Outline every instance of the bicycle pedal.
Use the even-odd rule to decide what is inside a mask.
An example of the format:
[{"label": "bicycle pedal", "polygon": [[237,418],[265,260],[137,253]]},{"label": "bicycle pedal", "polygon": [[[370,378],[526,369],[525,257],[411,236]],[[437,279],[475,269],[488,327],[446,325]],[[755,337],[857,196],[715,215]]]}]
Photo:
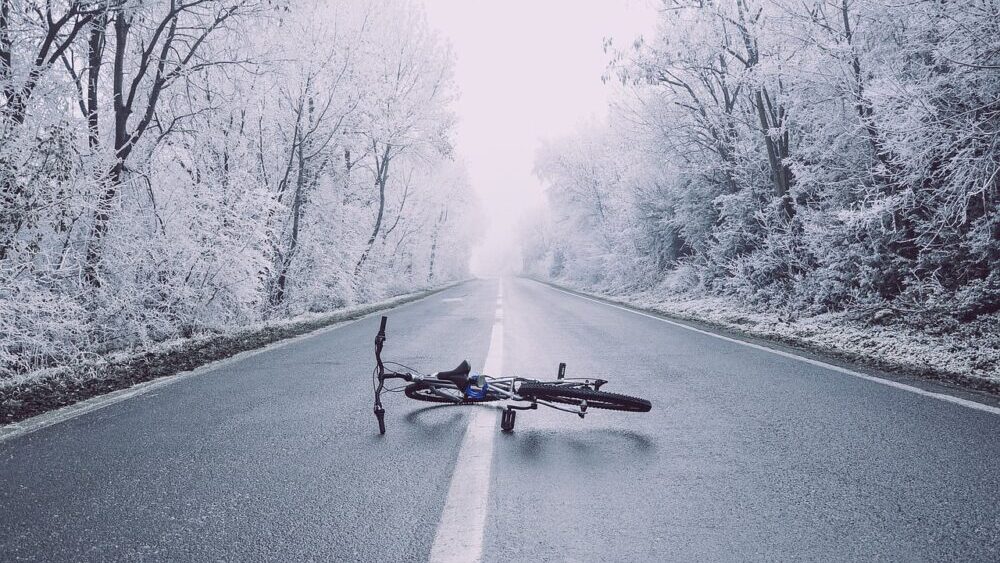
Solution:
[{"label": "bicycle pedal", "polygon": [[502,412],[501,417],[501,430],[505,432],[510,432],[513,430],[516,418],[516,410],[509,409]]}]

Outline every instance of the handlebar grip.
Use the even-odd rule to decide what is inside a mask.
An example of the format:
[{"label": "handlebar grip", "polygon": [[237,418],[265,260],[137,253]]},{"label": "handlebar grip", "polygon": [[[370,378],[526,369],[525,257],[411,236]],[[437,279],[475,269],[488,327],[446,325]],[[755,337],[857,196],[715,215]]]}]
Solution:
[{"label": "handlebar grip", "polygon": [[387,316],[382,316],[381,319],[379,331],[379,335],[383,335],[384,337],[386,326],[387,320]]}]

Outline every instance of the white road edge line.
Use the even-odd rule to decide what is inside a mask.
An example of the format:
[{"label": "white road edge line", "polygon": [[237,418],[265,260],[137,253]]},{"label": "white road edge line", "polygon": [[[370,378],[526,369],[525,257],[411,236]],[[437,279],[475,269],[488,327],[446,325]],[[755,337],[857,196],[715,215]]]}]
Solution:
[{"label": "white road edge line", "polygon": [[441,292],[436,292],[424,297],[382,309],[375,310],[354,319],[343,321],[297,336],[271,343],[263,347],[242,352],[230,357],[205,364],[192,370],[158,378],[123,389],[82,401],[14,423],[0,427],[0,443],[4,442],[83,415],[178,382],[191,377],[202,375],[253,356],[288,346],[309,339],[397,308],[420,302],[436,295]]},{"label": "white road edge line", "polygon": [[866,374],[821,361],[733,338],[700,329],[655,315],[634,309],[585,296],[540,282],[536,282],[557,291],[589,301],[654,319],[691,331],[741,345],[775,354],[784,357],[797,360],[816,366],[916,394],[948,402],[969,408],[996,415],[1000,415],[1000,408],[946,394],[929,391],[910,385]]},{"label": "white road edge line", "polygon": [[[477,562],[481,560],[491,477],[494,436],[497,430],[496,410],[491,408],[475,408],[471,416],[461,445],[444,507],[429,557],[431,563]],[[502,373],[503,335],[502,311],[498,304],[483,373],[498,376]],[[498,292],[502,296],[503,284],[501,279]]]}]

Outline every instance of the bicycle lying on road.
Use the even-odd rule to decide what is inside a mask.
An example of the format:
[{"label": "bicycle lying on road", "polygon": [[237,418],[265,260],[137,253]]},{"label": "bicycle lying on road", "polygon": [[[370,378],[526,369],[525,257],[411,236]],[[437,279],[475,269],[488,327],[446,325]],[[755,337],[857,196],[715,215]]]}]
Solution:
[{"label": "bicycle lying on road", "polygon": [[[385,333],[387,317],[383,316],[375,341],[376,366],[373,372],[373,387],[375,395],[374,412],[378,421],[380,434],[385,434],[384,409],[381,403],[381,393],[402,391],[411,399],[436,403],[463,405],[502,401],[507,401],[501,416],[501,429],[506,432],[513,431],[517,410],[536,410],[539,404],[558,410],[575,414],[583,419],[591,408],[634,412],[649,412],[652,404],[644,399],[599,390],[608,381],[601,379],[565,377],[565,363],[559,363],[557,379],[548,381],[516,377],[492,377],[482,374],[472,374],[469,362],[464,360],[456,369],[426,375],[396,362],[383,362],[381,354],[386,337]],[[396,388],[385,388],[385,382],[392,379],[404,380],[409,384]],[[386,369],[386,365],[409,371],[398,372]]]}]

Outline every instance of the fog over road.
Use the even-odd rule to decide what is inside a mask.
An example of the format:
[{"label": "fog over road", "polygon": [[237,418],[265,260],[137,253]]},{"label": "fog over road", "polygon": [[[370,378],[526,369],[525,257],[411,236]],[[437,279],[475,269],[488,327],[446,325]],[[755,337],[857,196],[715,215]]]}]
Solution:
[{"label": "fog over road", "polygon": [[[648,398],[654,410],[643,414],[593,411],[586,419],[547,409],[519,413],[514,434],[495,434],[481,553],[486,561],[536,560],[929,559],[997,560],[1000,549],[1000,416],[879,384],[570,295],[529,280],[508,279],[503,282],[503,364],[507,375],[552,378],[560,361],[568,363],[568,376],[599,376],[611,381],[604,389]],[[430,407],[393,393],[384,398],[388,434],[379,437],[372,412],[371,372],[377,315],[264,352],[0,444],[0,560],[426,560],[430,554],[460,452],[467,421],[480,407]],[[478,370],[486,359],[497,308],[498,280],[476,280],[389,311],[388,338],[383,357],[429,372],[453,367],[466,357]]]}]

